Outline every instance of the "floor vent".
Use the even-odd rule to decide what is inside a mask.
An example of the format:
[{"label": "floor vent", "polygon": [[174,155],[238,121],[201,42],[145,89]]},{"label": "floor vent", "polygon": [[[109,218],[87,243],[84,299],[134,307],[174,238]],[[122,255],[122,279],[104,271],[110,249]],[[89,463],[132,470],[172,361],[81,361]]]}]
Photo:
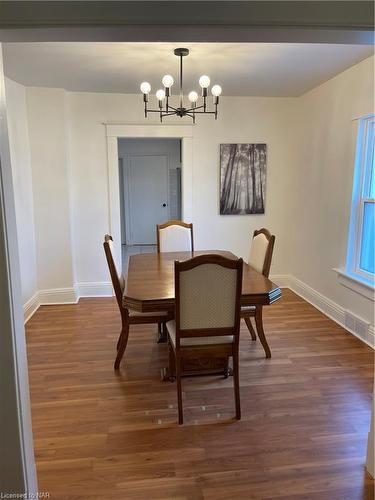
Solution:
[{"label": "floor vent", "polygon": [[362,319],[355,315],[349,311],[345,311],[345,324],[346,328],[365,340],[367,340],[368,334],[369,324]]}]

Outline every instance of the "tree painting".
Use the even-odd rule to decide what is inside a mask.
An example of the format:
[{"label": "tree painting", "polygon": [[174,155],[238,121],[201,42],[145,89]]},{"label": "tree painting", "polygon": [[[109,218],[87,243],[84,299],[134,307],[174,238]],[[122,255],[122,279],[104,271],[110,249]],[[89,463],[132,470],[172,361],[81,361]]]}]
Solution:
[{"label": "tree painting", "polygon": [[266,144],[220,144],[220,172],[221,176],[220,191],[220,215],[248,214],[264,214],[264,209],[266,174],[267,150]]}]

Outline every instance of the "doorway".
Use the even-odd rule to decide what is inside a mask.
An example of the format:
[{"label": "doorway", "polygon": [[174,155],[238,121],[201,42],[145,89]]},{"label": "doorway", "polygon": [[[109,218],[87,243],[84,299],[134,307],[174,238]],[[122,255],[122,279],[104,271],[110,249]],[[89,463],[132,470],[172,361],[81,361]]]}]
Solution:
[{"label": "doorway", "polygon": [[176,139],[118,138],[118,145],[121,226],[122,264],[124,272],[126,272],[130,255],[140,253],[156,251],[156,225],[171,219],[181,220],[181,139]]}]

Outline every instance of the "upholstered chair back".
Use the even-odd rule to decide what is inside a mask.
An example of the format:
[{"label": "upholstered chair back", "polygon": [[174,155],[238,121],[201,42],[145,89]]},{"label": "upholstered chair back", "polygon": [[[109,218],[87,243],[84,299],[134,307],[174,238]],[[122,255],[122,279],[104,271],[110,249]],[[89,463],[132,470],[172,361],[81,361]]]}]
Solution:
[{"label": "upholstered chair back", "polygon": [[[183,330],[229,328],[234,328],[239,315],[240,299],[242,283],[242,259],[233,261],[220,256],[212,255],[203,255],[182,263],[176,263],[181,266],[196,261],[196,265],[186,269],[175,267],[176,295],[178,301],[176,323],[177,329]],[[226,267],[229,263],[232,267]]]},{"label": "upholstered chair back", "polygon": [[170,221],[168,222],[157,226],[157,230],[158,252],[168,252],[189,251],[193,251],[193,229],[192,224],[187,224],[180,221]]},{"label": "upholstered chair back", "polygon": [[122,296],[124,291],[125,285],[125,281],[122,273],[118,269],[115,262],[114,255],[116,255],[115,244],[113,241],[112,236],[106,234],[104,238],[104,242],[103,244],[108,265],[110,273],[112,283],[115,293],[118,304],[121,310],[122,304]]},{"label": "upholstered chair back", "polygon": [[270,269],[272,258],[275,236],[270,233],[267,229],[262,228],[262,229],[254,231],[250,252],[249,261],[249,265],[255,268],[259,272],[263,274],[268,278]]}]

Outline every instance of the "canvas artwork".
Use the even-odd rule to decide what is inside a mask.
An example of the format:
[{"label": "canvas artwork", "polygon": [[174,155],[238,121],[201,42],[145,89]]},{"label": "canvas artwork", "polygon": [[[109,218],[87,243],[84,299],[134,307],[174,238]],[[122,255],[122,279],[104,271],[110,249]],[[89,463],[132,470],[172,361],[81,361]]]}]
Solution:
[{"label": "canvas artwork", "polygon": [[267,144],[220,144],[220,172],[221,176],[220,191],[220,215],[264,214],[265,208],[266,173],[267,157]]}]

